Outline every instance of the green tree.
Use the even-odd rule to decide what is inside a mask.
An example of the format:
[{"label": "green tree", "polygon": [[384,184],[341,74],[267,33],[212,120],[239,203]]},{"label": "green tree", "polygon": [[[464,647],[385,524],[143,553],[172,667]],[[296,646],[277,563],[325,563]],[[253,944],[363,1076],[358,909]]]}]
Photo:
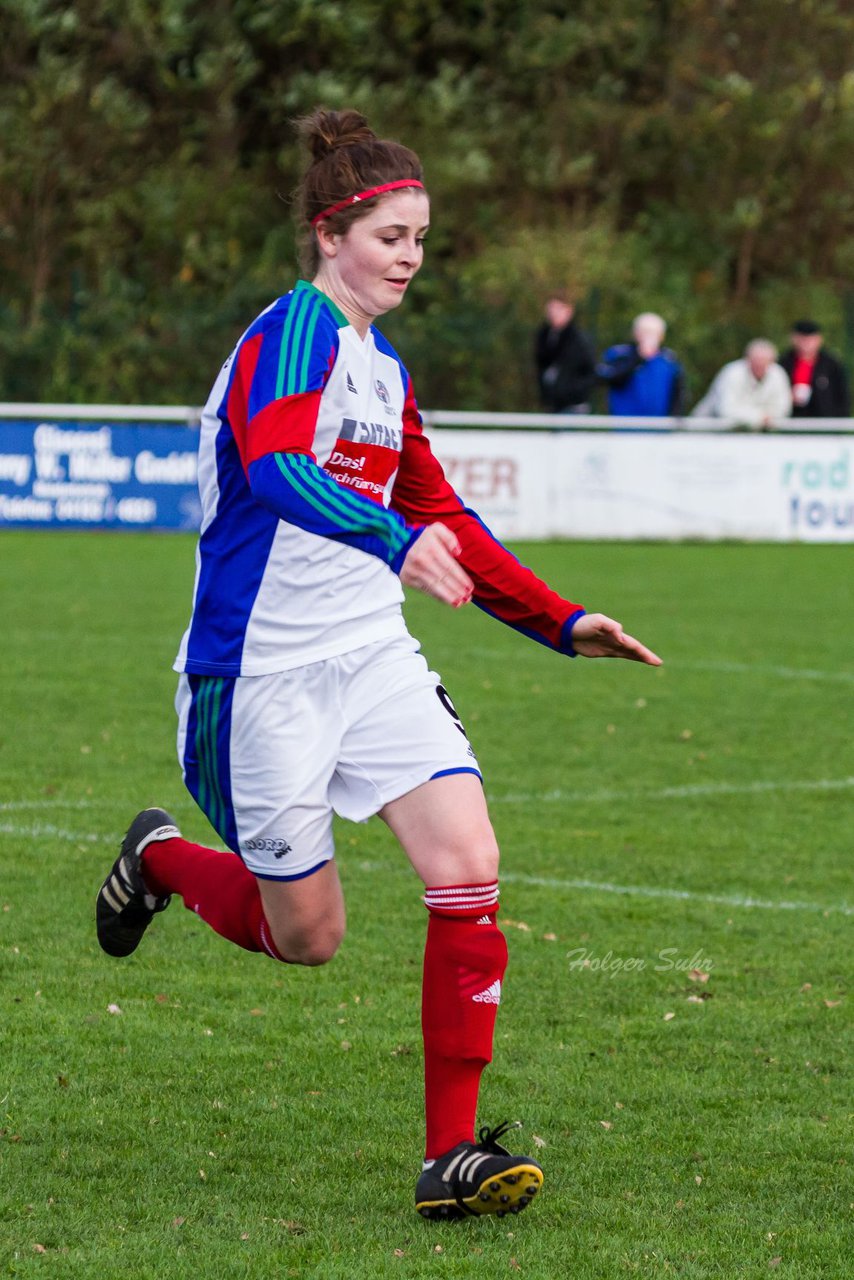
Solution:
[{"label": "green tree", "polygon": [[23,399],[201,401],[222,358],[253,314],[292,283],[297,247],[288,202],[301,172],[292,119],[317,105],[358,106],[381,131],[408,141],[423,157],[435,210],[426,267],[406,307],[383,324],[412,367],[422,403],[448,407],[535,408],[529,346],[545,290],[559,283],[575,290],[602,346],[624,335],[633,312],[651,307],[665,314],[696,389],[758,331],[783,340],[788,320],[809,311],[825,323],[831,343],[854,343],[843,322],[853,311],[854,193],[847,178],[854,153],[854,74],[849,68],[854,16],[829,0],[617,0],[613,3],[493,0],[212,0],[79,0],[67,10],[47,0],[0,0],[0,395]]}]

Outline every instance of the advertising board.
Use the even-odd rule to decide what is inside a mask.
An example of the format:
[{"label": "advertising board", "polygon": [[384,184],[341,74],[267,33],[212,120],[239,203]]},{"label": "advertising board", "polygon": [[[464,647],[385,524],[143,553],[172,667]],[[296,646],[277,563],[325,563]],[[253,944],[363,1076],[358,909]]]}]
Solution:
[{"label": "advertising board", "polygon": [[197,529],[201,512],[196,481],[198,430],[179,424],[144,425],[71,420],[33,421],[8,419],[0,421],[0,526],[23,527]]}]

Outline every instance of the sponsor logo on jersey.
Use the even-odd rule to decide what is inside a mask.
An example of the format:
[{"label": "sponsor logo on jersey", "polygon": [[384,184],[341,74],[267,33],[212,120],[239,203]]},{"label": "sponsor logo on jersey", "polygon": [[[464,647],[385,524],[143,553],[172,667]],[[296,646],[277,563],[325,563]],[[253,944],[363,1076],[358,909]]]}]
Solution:
[{"label": "sponsor logo on jersey", "polygon": [[346,383],[348,391],[354,394],[358,394],[357,389],[348,370],[346,376]]},{"label": "sponsor logo on jersey", "polygon": [[402,448],[402,428],[382,423],[370,423],[350,418],[344,418],[338,438],[365,444],[373,444],[400,452]]},{"label": "sponsor logo on jersey", "polygon": [[[387,486],[398,465],[399,459],[398,452],[387,445],[384,439],[382,443],[363,442],[359,439],[345,438],[342,434],[336,442],[336,447],[323,465],[325,469],[337,483],[379,503],[385,504]],[[380,427],[384,438],[387,433],[387,428]]]},{"label": "sponsor logo on jersey", "polygon": [[377,379],[374,385],[378,397],[383,404],[384,410],[387,414],[393,415],[397,412],[392,402],[390,394],[386,386],[381,380]]},{"label": "sponsor logo on jersey", "polygon": [[339,466],[356,471],[363,471],[365,464],[365,456],[355,457],[350,456],[339,450],[334,450],[324,466],[328,469]]}]

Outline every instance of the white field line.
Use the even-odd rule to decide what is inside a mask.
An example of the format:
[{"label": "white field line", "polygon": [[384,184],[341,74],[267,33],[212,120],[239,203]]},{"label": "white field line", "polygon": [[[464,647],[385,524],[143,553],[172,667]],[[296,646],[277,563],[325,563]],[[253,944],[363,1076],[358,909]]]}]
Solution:
[{"label": "white field line", "polygon": [[773,792],[830,792],[854,788],[854,776],[835,779],[757,781],[742,784],[718,783],[696,784],[645,790],[637,789],[589,791],[556,789],[542,792],[526,792],[488,795],[489,804],[560,803],[607,803],[623,801],[689,799],[697,797],[763,794]]},{"label": "white field line", "polygon": [[111,806],[113,802],[108,800],[76,799],[46,798],[40,798],[33,800],[20,800],[0,802],[0,812],[39,811],[55,809],[70,811],[80,811]]},{"label": "white field line", "polygon": [[[665,657],[664,664],[656,678],[685,670],[697,670],[749,676],[768,676],[788,680],[825,681],[854,685],[854,672],[848,671],[791,667],[783,665],[759,663],[741,663],[710,659],[669,659]],[[506,654],[497,648],[482,645],[469,647],[465,656],[506,662]]]},{"label": "white field line", "polygon": [[[0,834],[37,839],[47,837],[72,843],[115,843],[115,838],[98,833],[75,831],[50,823],[36,820],[24,824],[12,821],[0,821]],[[37,799],[0,802],[0,814],[38,814],[54,810],[77,812],[106,807],[110,802],[81,799],[41,798]]]},{"label": "white field line", "polygon": [[689,669],[715,671],[726,674],[767,675],[783,679],[839,682],[854,685],[854,673],[846,671],[839,671],[792,667],[759,663],[755,664],[708,660],[677,660],[670,664],[676,669]]},{"label": "white field line", "polygon": [[[658,886],[630,885],[594,881],[583,878],[556,878],[501,871],[499,875],[500,882],[526,885],[570,892],[581,891],[651,899],[657,899],[725,906],[736,909],[760,909],[772,911],[797,911],[854,916],[854,907],[846,903],[828,904],[796,900],[772,900],[746,895],[713,894]],[[408,868],[401,864],[392,864],[363,860],[356,865],[359,871],[386,875],[398,871],[411,875]]]},{"label": "white field line", "polygon": [[[516,883],[559,890],[596,892],[625,896],[711,904],[741,909],[760,909],[776,911],[806,911],[854,916],[854,907],[844,903],[828,905],[798,900],[771,900],[742,895],[720,895],[658,886],[624,885],[578,878],[565,879],[535,876],[524,873],[503,872],[500,877],[505,883]],[[75,843],[115,843],[116,838],[101,834],[69,831],[50,824],[34,824],[22,827],[11,823],[0,823],[0,833],[33,837],[46,836]],[[388,873],[403,868],[393,865],[364,861],[358,864],[361,871]]]},{"label": "white field line", "polygon": [[[775,911],[805,911],[854,916],[854,907],[847,904],[825,904],[796,900],[769,900],[746,895],[721,895],[657,886],[627,885],[576,878],[565,879],[535,876],[524,873],[501,872],[502,881],[560,890],[597,892],[625,896],[711,904],[743,909],[759,909]],[[1,834],[35,837],[46,836],[75,843],[116,843],[118,837],[97,833],[75,832],[46,823],[36,823],[25,826],[5,822],[0,824]],[[854,778],[836,780],[819,780],[806,786],[823,789],[854,786]],[[363,861],[358,864],[361,871],[387,873],[400,869],[396,865]],[[669,791],[695,793],[697,789],[677,788]],[[28,807],[48,806],[46,802],[29,802]],[[777,786],[790,786],[794,784],[765,784],[765,789]],[[602,797],[619,795],[621,793],[597,793]],[[20,807],[25,807],[28,802],[21,802]],[[12,808],[4,804],[0,809]],[[86,807],[86,802],[81,802],[80,807]],[[573,798],[567,792],[565,798]]]},{"label": "white field line", "polygon": [[48,823],[32,823],[25,826],[3,821],[0,825],[0,834],[33,838],[48,837],[73,843],[109,843],[112,838],[100,834],[71,831]]},{"label": "white field line", "polygon": [[625,885],[581,879],[563,879],[534,876],[522,873],[507,872],[499,874],[502,881],[552,889],[575,891],[580,890],[635,897],[713,904],[742,909],[759,909],[775,911],[805,911],[854,916],[854,907],[845,903],[829,905],[799,900],[772,900],[743,895],[722,895],[654,886]]}]

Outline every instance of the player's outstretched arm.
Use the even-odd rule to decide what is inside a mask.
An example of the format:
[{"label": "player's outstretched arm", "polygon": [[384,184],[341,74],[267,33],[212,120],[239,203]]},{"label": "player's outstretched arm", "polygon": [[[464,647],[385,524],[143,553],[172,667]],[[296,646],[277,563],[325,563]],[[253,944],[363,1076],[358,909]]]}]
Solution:
[{"label": "player's outstretched arm", "polygon": [[600,613],[583,614],[575,623],[571,632],[571,643],[577,654],[591,658],[603,657],[610,658],[621,658],[640,662],[655,666],[661,665],[661,658],[633,637],[625,633],[620,623]]}]

